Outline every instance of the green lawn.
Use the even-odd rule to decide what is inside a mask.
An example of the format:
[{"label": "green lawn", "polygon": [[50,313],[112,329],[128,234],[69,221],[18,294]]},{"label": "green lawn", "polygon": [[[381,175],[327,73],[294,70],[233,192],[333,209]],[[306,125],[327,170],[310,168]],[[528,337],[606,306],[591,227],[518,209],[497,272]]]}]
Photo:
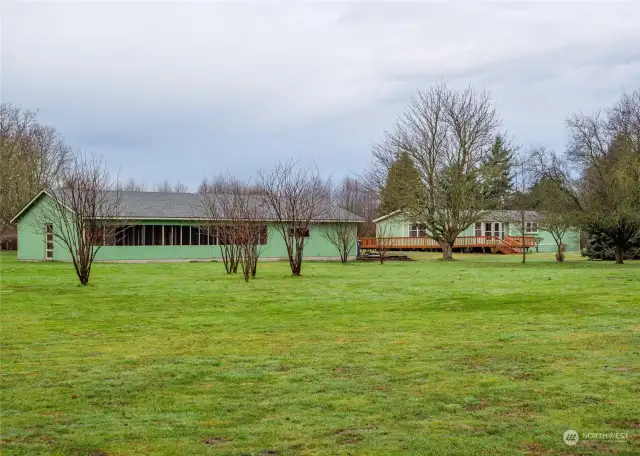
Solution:
[{"label": "green lawn", "polygon": [[[353,454],[477,455],[640,454],[640,262],[617,265],[572,257],[564,264],[555,264],[551,255],[533,254],[528,265],[520,265],[518,256],[460,255],[451,263],[436,262],[437,255],[420,255],[420,262],[377,263],[306,263],[301,278],[290,277],[287,263],[262,263],[256,280],[245,285],[240,276],[226,276],[220,263],[146,264],[95,264],[90,287],[79,287],[70,264],[18,263],[13,255],[2,255],[1,314],[2,369],[1,376],[2,421],[0,448],[5,455],[254,455]],[[613,442],[583,439],[574,447],[564,445],[561,434],[568,429],[585,432],[629,432],[629,439]]]}]

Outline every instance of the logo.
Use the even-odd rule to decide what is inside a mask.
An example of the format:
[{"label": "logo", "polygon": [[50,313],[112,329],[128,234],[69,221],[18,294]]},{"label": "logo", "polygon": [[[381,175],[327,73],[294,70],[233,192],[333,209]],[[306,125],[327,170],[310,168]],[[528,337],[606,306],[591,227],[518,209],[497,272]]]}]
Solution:
[{"label": "logo", "polygon": [[574,430],[568,430],[564,432],[563,436],[563,440],[566,445],[573,446],[577,444],[579,440],[579,435],[577,434],[579,433]]}]

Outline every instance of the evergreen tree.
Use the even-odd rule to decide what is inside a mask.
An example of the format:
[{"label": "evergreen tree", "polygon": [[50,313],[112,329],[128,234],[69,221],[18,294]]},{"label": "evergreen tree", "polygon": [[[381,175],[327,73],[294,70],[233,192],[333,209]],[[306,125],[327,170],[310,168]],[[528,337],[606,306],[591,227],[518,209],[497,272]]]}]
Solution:
[{"label": "evergreen tree", "polygon": [[[582,255],[590,259],[611,260],[616,260],[616,245],[613,239],[605,233],[595,227],[588,226],[586,230],[588,237],[586,248],[582,250]],[[640,229],[630,239],[624,253],[624,259],[640,259]]]},{"label": "evergreen tree", "polygon": [[507,197],[512,188],[513,174],[512,172],[514,151],[499,134],[495,139],[489,156],[482,166],[481,174],[487,199],[493,203],[488,209],[500,209],[504,208]]},{"label": "evergreen tree", "polygon": [[419,204],[421,200],[425,198],[424,186],[419,174],[410,157],[406,152],[401,152],[393,165],[389,169],[386,182],[384,187],[381,191],[381,197],[380,214],[387,214],[397,210],[402,209]]}]

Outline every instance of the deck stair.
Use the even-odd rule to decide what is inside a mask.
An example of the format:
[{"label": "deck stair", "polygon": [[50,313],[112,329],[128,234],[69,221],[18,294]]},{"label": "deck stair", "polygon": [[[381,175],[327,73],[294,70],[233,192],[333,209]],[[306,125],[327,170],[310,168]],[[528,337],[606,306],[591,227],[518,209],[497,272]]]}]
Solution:
[{"label": "deck stair", "polygon": [[[522,241],[521,237],[517,236],[505,236],[504,240],[510,247],[513,253],[522,253]],[[525,249],[532,247],[533,242],[529,240],[532,238],[527,236],[525,239]]]}]

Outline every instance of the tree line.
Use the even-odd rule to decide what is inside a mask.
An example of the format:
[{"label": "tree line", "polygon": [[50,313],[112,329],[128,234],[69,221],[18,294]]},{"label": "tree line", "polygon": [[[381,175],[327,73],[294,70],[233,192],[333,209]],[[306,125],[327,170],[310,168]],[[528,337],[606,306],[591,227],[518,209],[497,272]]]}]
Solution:
[{"label": "tree line", "polygon": [[557,261],[564,260],[563,239],[570,229],[577,228],[588,234],[592,246],[596,241],[601,244],[599,251],[609,248],[613,250],[616,263],[623,263],[625,257],[640,246],[640,90],[623,94],[613,106],[591,114],[572,114],[565,120],[569,139],[566,150],[559,152],[540,147],[527,149],[515,145],[503,128],[495,107],[487,92],[478,92],[471,87],[458,92],[442,84],[416,93],[394,125],[373,148],[373,165],[366,176],[370,187],[378,191],[382,213],[402,210],[410,221],[423,225],[427,233],[441,245],[444,259],[451,260],[454,240],[467,227],[497,210],[505,210],[522,240],[523,263],[525,261],[524,234],[529,211],[538,211],[540,227],[551,233],[558,247]]},{"label": "tree line", "polygon": [[[360,177],[348,177],[335,184],[321,177],[316,168],[304,168],[294,161],[279,163],[273,169],[259,171],[252,179],[242,180],[230,175],[205,178],[198,188],[199,202],[196,209],[202,218],[217,221],[202,224],[201,230],[215,229],[224,242],[221,248],[227,273],[243,272],[245,280],[255,276],[262,247],[258,219],[264,219],[265,207],[284,241],[292,274],[301,275],[303,252],[313,220],[328,219],[334,222],[325,235],[345,263],[356,239],[342,218],[355,213],[367,221],[358,226],[360,236],[377,236],[373,218],[399,209],[441,245],[444,259],[452,259],[455,239],[464,229],[496,210],[508,210],[513,218],[511,222],[522,236],[525,262],[524,236],[527,211],[535,210],[542,214],[540,225],[552,234],[558,246],[557,261],[564,260],[562,240],[571,227],[580,228],[613,252],[617,263],[623,263],[626,254],[640,245],[640,90],[624,95],[611,107],[590,115],[574,114],[565,121],[570,140],[563,153],[540,148],[525,150],[508,137],[489,94],[469,87],[459,92],[441,84],[416,93],[391,129],[373,146],[371,167]],[[5,102],[0,105],[0,149],[2,190],[0,197],[0,235],[13,228],[10,220],[41,188],[57,189],[58,202],[48,208],[67,228],[55,232],[70,253],[80,282],[86,285],[100,242],[117,227],[103,222],[112,217],[126,218],[121,191],[147,191],[147,187],[133,179],[121,183],[112,179],[101,157],[74,151],[56,130],[39,122],[35,112],[22,110]],[[162,192],[185,192],[189,189],[179,182],[172,184],[166,181],[150,189]],[[347,210],[327,216],[332,206]],[[61,215],[71,207],[74,217]]]}]

